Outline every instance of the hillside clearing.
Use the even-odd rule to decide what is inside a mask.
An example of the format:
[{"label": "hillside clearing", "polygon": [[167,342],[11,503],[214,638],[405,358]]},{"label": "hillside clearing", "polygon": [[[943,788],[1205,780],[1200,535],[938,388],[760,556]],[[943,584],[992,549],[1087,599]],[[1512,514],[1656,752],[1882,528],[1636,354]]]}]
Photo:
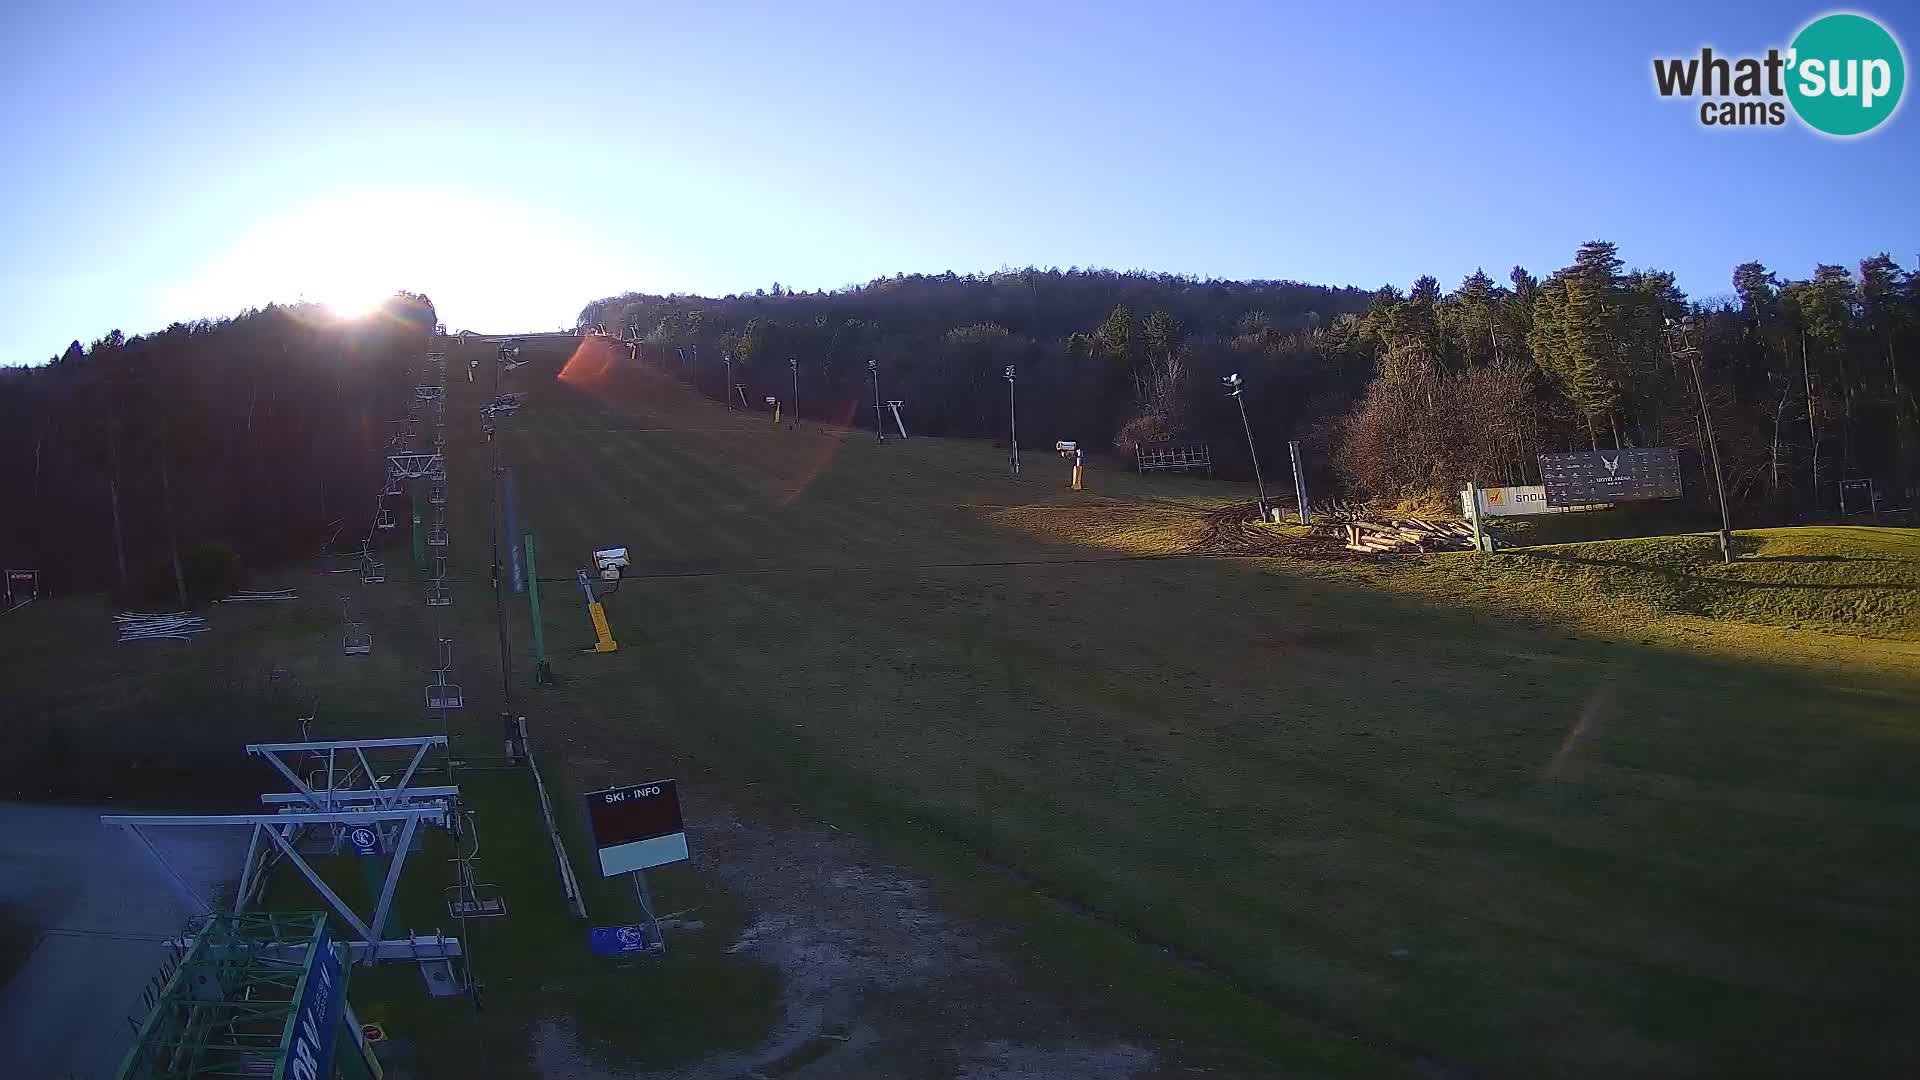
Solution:
[{"label": "hillside clearing", "polygon": [[[1691,537],[1379,560],[1184,558],[1208,509],[1249,497],[1244,486],[1095,469],[1077,498],[1044,454],[1010,482],[1001,451],[976,443],[916,439],[882,446],[843,430],[774,431],[764,414],[735,414],[571,340],[536,364],[528,405],[501,433],[548,578],[545,633],[562,685],[519,695],[552,764],[574,791],[650,772],[771,827],[853,832],[957,917],[980,921],[1028,991],[1064,999],[1088,1045],[1147,1044],[1162,1063],[1257,1075],[1889,1075],[1918,1068],[1901,1002],[1920,948],[1920,874],[1905,856],[1920,836],[1910,778],[1920,763],[1920,646],[1913,638],[1911,533],[1783,529],[1750,535],[1750,561],[1718,568]],[[284,657],[340,730],[385,723],[373,703],[414,701],[426,645],[412,585],[368,596],[377,655],[358,668],[339,659],[323,596],[305,614],[216,611],[211,633],[190,647],[114,652],[72,600],[0,629],[34,703],[105,768],[109,747],[220,746],[270,734],[220,705],[219,687]],[[876,1075],[919,1052],[952,1073],[1014,1027],[1009,1009],[946,1025],[937,1000],[904,1004],[872,986],[815,1004],[822,1031],[872,1030],[873,1038],[790,1075]],[[490,742],[494,667],[483,543],[468,543],[456,607],[472,732]],[[592,547],[626,544],[640,573],[607,602],[620,652],[580,657],[589,630],[567,580]],[[483,453],[467,430],[453,468],[457,535],[486,537]],[[516,600],[512,633],[522,687],[530,635]],[[183,701],[153,675],[178,668]]]}]

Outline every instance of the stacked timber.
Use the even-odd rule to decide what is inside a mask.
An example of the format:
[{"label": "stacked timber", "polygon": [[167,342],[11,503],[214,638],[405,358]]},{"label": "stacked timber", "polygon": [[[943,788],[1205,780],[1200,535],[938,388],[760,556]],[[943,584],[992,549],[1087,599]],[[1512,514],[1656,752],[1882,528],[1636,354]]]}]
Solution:
[{"label": "stacked timber", "polygon": [[1474,549],[1473,531],[1470,523],[1454,521],[1430,521],[1408,518],[1379,520],[1353,520],[1342,524],[1348,550],[1372,554],[1410,554],[1440,551],[1470,551]]}]

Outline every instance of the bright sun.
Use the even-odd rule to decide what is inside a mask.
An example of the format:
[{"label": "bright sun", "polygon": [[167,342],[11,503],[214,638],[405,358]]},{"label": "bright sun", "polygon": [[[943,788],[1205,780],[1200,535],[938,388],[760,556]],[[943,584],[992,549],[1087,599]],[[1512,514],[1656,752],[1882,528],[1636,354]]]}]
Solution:
[{"label": "bright sun", "polygon": [[304,301],[319,304],[339,318],[363,318],[379,309],[399,288],[427,294],[439,304],[454,300],[473,317],[516,326],[548,321],[552,313],[576,310],[582,297],[605,294],[632,269],[615,265],[598,245],[579,241],[583,227],[564,215],[445,189],[351,190],[291,205],[255,224],[172,289],[174,304],[183,311],[199,314],[232,313],[246,306]]},{"label": "bright sun", "polygon": [[322,303],[336,316],[348,319],[362,318],[375,312],[393,293],[393,289],[357,283],[324,288],[318,292]]}]

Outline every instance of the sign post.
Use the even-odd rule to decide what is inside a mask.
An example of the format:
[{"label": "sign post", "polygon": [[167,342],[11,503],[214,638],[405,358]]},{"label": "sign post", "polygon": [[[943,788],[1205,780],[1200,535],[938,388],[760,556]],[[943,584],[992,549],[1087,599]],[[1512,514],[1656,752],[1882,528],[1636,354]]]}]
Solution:
[{"label": "sign post", "polygon": [[1297,508],[1301,525],[1311,525],[1311,506],[1306,484],[1300,444],[1297,440],[1291,440],[1289,444],[1293,475],[1296,489]]},{"label": "sign post", "polygon": [[688,859],[688,850],[676,779],[665,779],[589,792],[584,796],[602,877],[631,874],[637,899],[648,922],[648,927],[595,928],[590,941],[596,952],[615,953],[666,948],[645,876],[645,869]]}]

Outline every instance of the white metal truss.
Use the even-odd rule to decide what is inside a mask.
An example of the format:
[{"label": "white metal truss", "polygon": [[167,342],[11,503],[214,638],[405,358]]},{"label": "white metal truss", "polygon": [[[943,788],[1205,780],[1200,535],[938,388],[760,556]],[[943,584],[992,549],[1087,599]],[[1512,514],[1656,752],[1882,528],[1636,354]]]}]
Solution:
[{"label": "white metal truss", "polygon": [[[262,758],[296,786],[294,795],[316,810],[334,809],[343,799],[350,801],[363,795],[380,810],[410,805],[415,801],[408,786],[433,748],[445,748],[448,740],[443,734],[405,737],[247,744],[246,753]],[[385,783],[368,756],[368,751],[413,751],[396,781]],[[304,755],[315,768],[303,778],[285,755]]]},{"label": "white metal truss", "polygon": [[902,440],[908,437],[900,411],[905,401],[900,400],[889,400],[885,403],[891,411]]},{"label": "white metal truss", "polygon": [[444,457],[437,453],[404,453],[387,455],[388,474],[396,478],[409,478],[432,477],[437,473],[444,479]]},{"label": "white metal truss", "polygon": [[[446,803],[386,809],[340,809],[251,814],[209,815],[102,815],[102,825],[123,827],[152,856],[195,911],[210,914],[212,906],[190,887],[141,830],[152,827],[197,827],[248,826],[253,830],[234,905],[240,911],[257,890],[256,876],[267,868],[266,862],[258,858],[262,837],[301,874],[361,940],[353,944],[356,958],[369,962],[379,958],[414,958],[404,953],[411,939],[381,940],[374,928],[385,926],[394,894],[417,830],[422,823],[449,828],[452,815]],[[384,822],[398,825],[398,835],[389,848],[392,856],[371,917],[363,920],[320,876],[297,849],[300,831],[312,827],[377,827]],[[445,955],[458,955],[457,939],[445,939],[453,951]]]}]

